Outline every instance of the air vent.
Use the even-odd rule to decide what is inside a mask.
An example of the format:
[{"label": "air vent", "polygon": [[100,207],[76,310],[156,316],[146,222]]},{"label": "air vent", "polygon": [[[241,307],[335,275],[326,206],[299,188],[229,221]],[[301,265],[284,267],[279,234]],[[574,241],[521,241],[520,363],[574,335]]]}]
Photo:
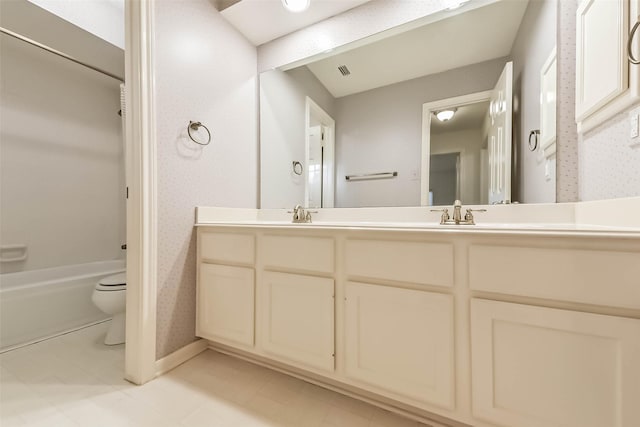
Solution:
[{"label": "air vent", "polygon": [[351,74],[350,70],[348,69],[346,65],[342,65],[338,67],[338,69],[343,76],[347,76]]}]

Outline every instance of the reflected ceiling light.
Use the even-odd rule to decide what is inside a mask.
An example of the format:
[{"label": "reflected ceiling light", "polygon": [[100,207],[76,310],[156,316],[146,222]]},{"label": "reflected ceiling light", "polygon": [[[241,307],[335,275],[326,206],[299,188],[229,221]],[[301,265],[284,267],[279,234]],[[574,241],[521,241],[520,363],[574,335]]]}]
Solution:
[{"label": "reflected ceiling light", "polygon": [[436,117],[442,122],[445,122],[451,120],[457,110],[457,108],[452,108],[454,109],[448,109],[435,112]]},{"label": "reflected ceiling light", "polygon": [[295,12],[295,13],[304,11],[308,8],[310,4],[310,0],[282,0],[282,3],[285,8],[291,12]]}]

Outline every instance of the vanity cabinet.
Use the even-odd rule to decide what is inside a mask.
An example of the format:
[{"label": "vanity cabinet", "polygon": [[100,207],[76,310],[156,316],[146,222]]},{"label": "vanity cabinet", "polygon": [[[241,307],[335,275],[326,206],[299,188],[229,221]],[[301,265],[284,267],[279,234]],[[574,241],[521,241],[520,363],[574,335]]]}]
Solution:
[{"label": "vanity cabinet", "polygon": [[640,273],[640,235],[623,232],[516,230],[478,228],[384,229],[307,224],[303,226],[235,225],[214,225],[198,227],[197,335],[208,339],[213,348],[253,360],[327,386],[445,426],[504,427],[632,427],[640,426]]},{"label": "vanity cabinet", "polygon": [[536,427],[628,427],[640,425],[640,362],[640,320],[572,311],[477,299],[472,299],[471,305],[472,379],[473,412],[475,416],[501,426]]},{"label": "vanity cabinet", "polygon": [[265,351],[280,358],[325,371],[334,371],[334,279],[294,274],[271,272],[264,272],[262,284],[262,344]]},{"label": "vanity cabinet", "polygon": [[449,295],[363,283],[347,282],[345,289],[345,372],[348,377],[386,391],[418,401],[453,409],[454,401],[453,297]]}]

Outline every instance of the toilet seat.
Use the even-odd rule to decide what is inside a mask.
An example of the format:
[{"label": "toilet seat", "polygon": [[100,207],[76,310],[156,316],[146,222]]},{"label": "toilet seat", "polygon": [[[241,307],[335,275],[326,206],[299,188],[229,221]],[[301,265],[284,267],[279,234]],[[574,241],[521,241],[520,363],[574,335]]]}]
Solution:
[{"label": "toilet seat", "polygon": [[96,291],[104,291],[108,292],[119,291],[126,291],[126,273],[122,272],[124,273],[120,273],[105,277],[98,282],[96,286]]}]

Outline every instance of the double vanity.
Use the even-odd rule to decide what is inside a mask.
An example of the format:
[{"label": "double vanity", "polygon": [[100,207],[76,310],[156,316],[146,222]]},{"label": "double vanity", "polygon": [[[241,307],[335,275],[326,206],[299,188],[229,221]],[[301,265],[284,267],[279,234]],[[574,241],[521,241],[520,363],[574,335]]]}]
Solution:
[{"label": "double vanity", "polygon": [[439,225],[440,214],[423,208],[325,209],[313,214],[313,223],[293,223],[287,210],[198,208],[197,219],[198,242],[197,335],[209,341],[212,348],[257,362],[439,426],[514,426],[619,427],[640,425],[640,232],[633,214],[640,208],[640,198],[601,202],[554,205],[489,206],[488,212],[475,214],[478,225]]}]

